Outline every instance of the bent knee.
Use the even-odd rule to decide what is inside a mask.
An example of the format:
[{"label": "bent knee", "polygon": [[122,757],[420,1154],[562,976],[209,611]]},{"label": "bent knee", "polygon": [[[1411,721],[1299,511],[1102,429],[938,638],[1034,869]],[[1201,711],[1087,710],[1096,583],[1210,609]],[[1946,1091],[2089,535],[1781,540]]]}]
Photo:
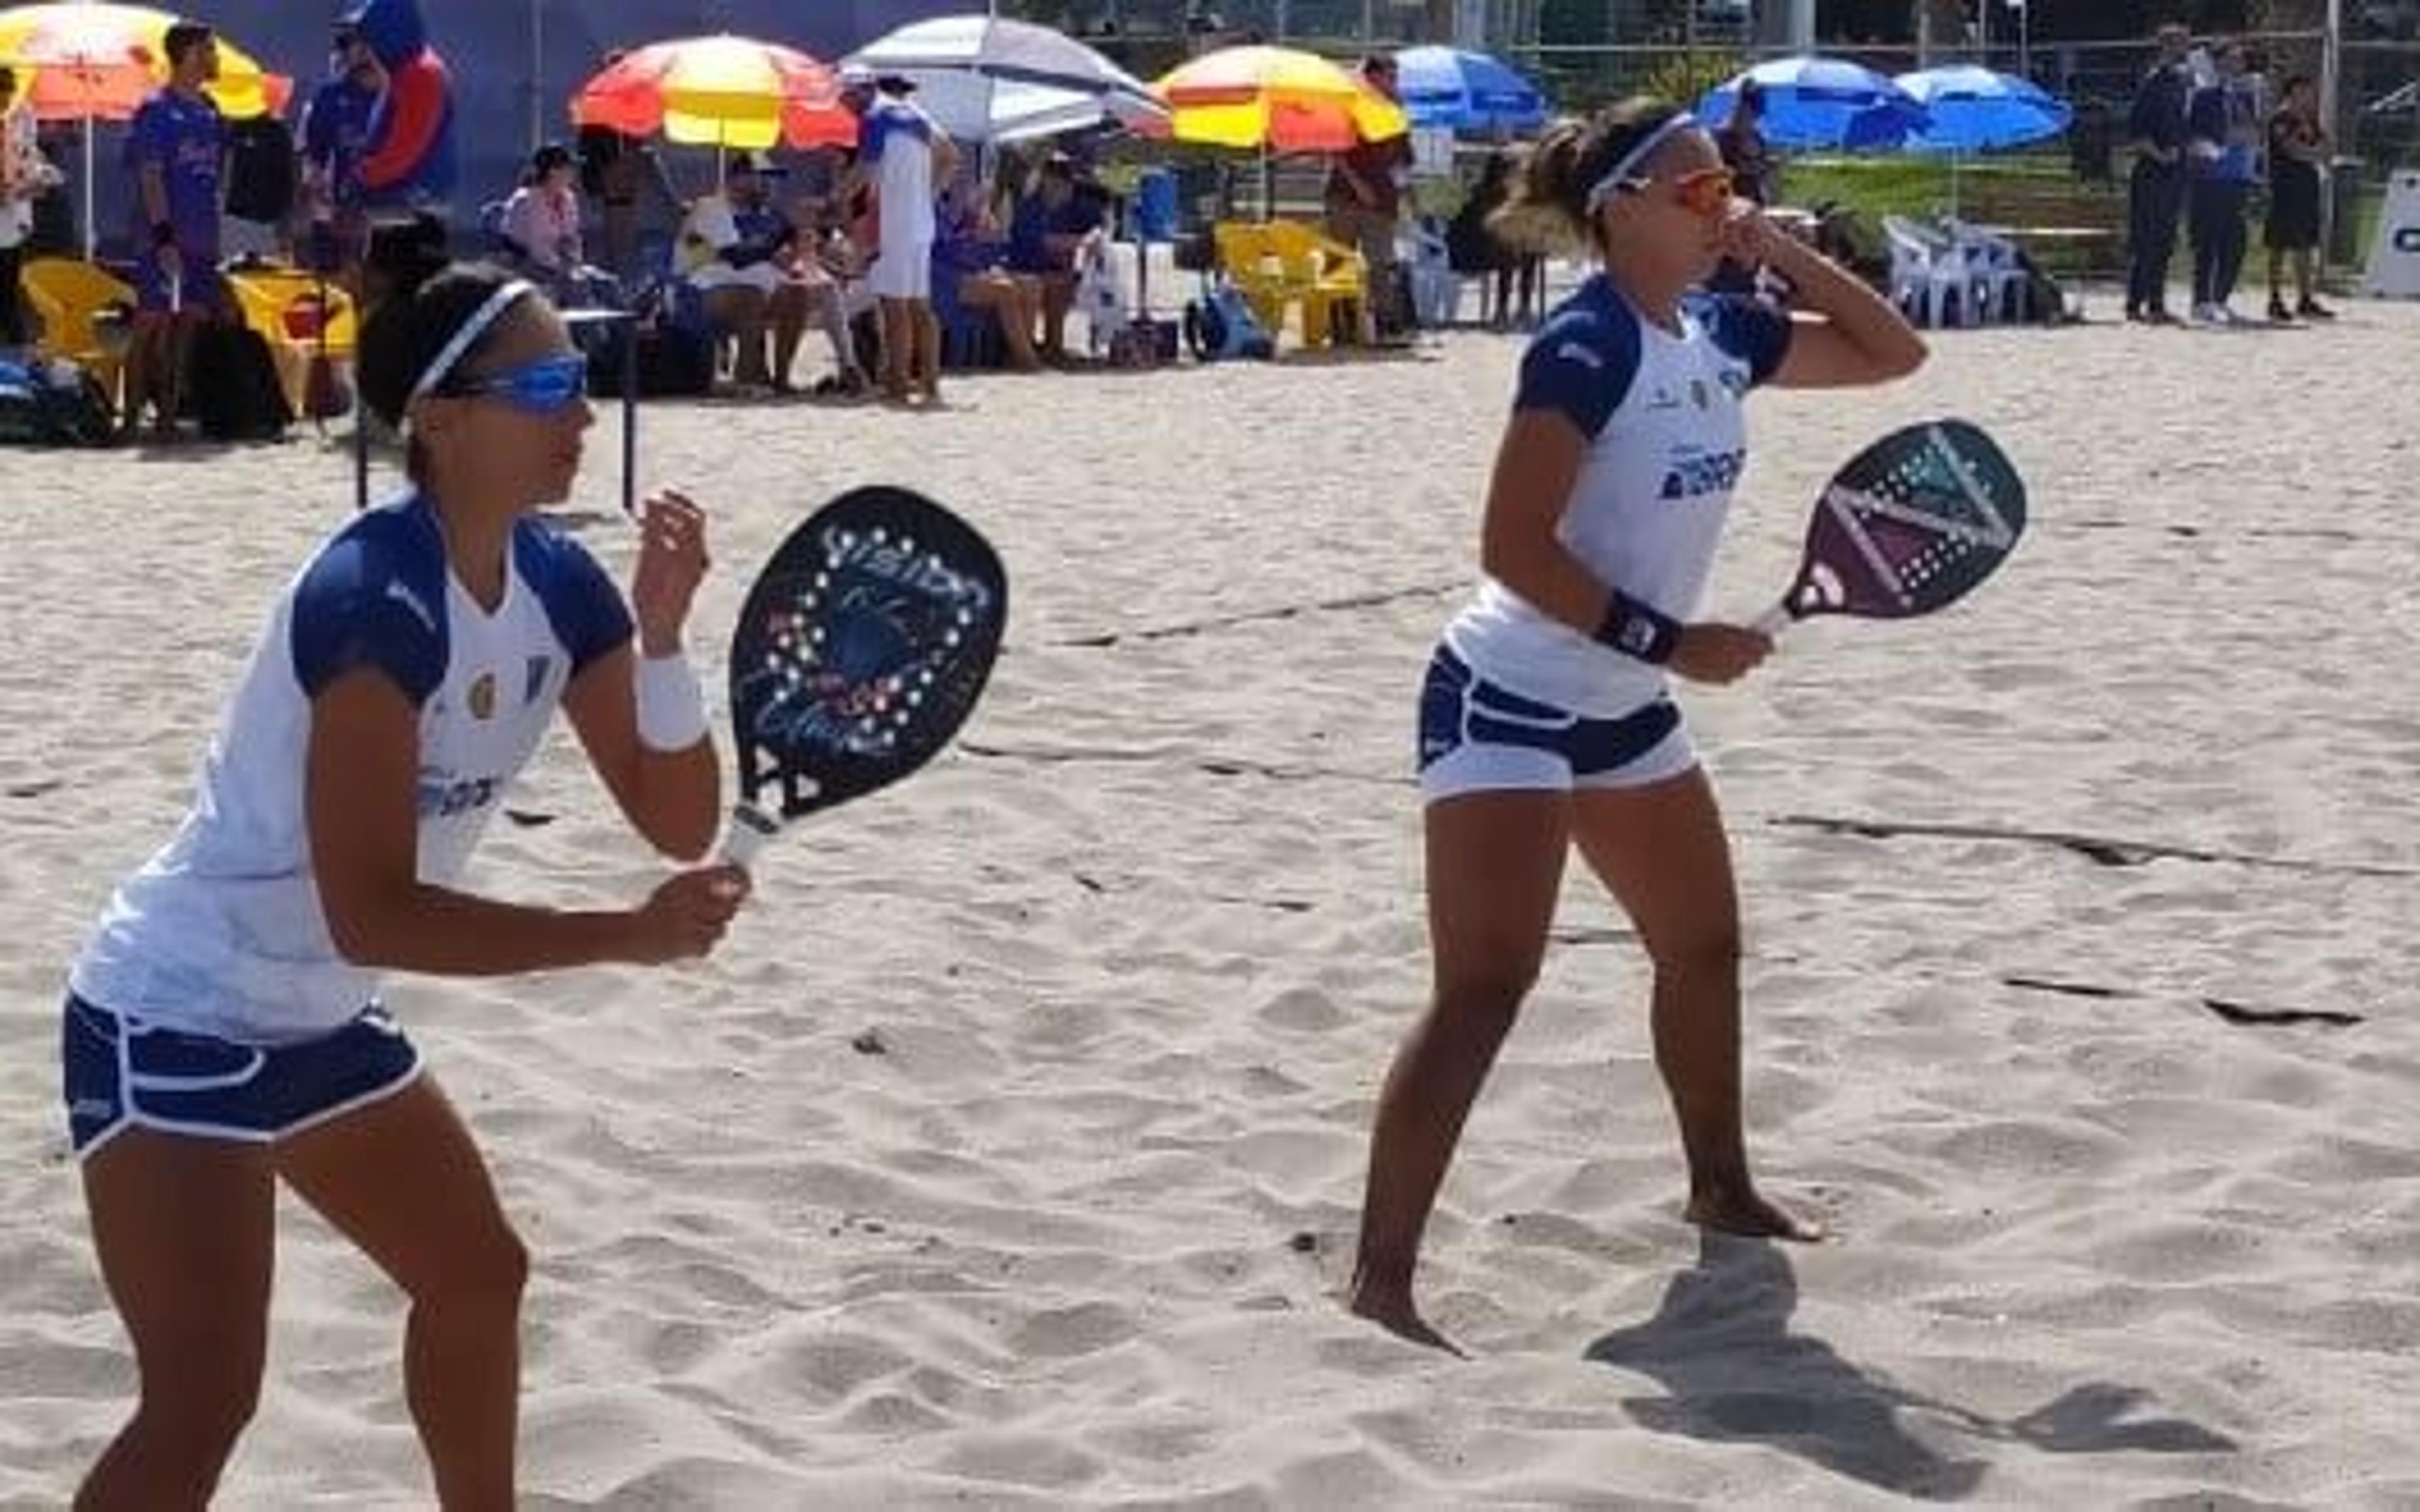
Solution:
[{"label": "bent knee", "polygon": [[1743,953],[1742,934],[1735,924],[1699,928],[1674,938],[1649,941],[1648,948],[1652,962],[1659,973],[1695,978],[1715,975],[1735,975]]},{"label": "bent knee", "polygon": [[1494,1029],[1498,1033],[1510,1027],[1538,978],[1535,964],[1524,969],[1512,969],[1440,978],[1434,990],[1435,1011],[1441,1022]]},{"label": "bent knee", "polygon": [[473,1242],[455,1242],[443,1251],[442,1261],[428,1268],[426,1273],[407,1279],[406,1288],[416,1304],[451,1309],[517,1310],[528,1280],[532,1261],[526,1245],[508,1226],[499,1223]]}]

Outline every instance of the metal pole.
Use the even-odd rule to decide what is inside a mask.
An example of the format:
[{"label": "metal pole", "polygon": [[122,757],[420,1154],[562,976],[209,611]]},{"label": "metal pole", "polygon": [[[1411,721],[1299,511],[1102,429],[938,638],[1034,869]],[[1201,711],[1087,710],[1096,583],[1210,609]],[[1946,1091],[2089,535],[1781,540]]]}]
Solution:
[{"label": "metal pole", "polygon": [[[2343,0],[2328,0],[2320,74],[2319,116],[2333,146],[2332,158],[2346,158],[2346,144],[2336,139],[2340,125]],[[2335,236],[2336,193],[2333,176],[2348,170],[2332,162],[2322,181],[2320,243],[2316,260],[2319,272],[2323,276],[2328,267]]]},{"label": "metal pole", "polygon": [[544,69],[544,0],[529,0],[528,13],[531,77],[529,108],[530,149],[533,154],[546,138]]}]

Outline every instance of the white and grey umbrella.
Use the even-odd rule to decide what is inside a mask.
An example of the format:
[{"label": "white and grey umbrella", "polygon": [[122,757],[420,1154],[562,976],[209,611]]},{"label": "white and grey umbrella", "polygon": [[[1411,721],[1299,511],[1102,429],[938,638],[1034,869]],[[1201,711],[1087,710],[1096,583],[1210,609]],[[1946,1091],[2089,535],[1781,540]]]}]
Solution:
[{"label": "white and grey umbrella", "polygon": [[1166,120],[1167,111],[1144,84],[1094,49],[1049,27],[998,17],[973,14],[936,18],[905,25],[878,39],[845,60],[915,82],[923,108],[952,136],[970,142],[997,144],[1055,134],[1112,121],[1130,127]]}]

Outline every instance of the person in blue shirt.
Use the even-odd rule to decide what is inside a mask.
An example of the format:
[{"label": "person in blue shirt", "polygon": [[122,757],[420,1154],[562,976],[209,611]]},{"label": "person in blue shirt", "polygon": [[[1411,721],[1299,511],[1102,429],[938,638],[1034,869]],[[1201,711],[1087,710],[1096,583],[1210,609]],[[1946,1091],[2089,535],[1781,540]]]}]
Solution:
[{"label": "person in blue shirt", "polygon": [[1078,183],[1073,158],[1055,150],[1044,160],[1013,210],[1008,239],[1008,269],[1040,280],[1042,316],[1041,356],[1055,363],[1065,356],[1064,329],[1078,284],[1079,260],[1100,245],[1106,220],[1105,196],[1093,185]]},{"label": "person in blue shirt", "polygon": [[315,267],[331,272],[359,296],[358,271],[368,248],[362,168],[372,121],[385,85],[384,71],[356,26],[339,22],[334,39],[330,75],[314,92],[305,108],[302,135],[302,157],[312,227],[311,261]]},{"label": "person in blue shirt", "polygon": [[194,329],[226,308],[226,291],[218,270],[227,147],[224,119],[205,87],[218,76],[217,42],[209,26],[182,21],[165,30],[164,45],[170,67],[169,84],[145,100],[133,117],[124,158],[132,179],[137,217],[136,323],[127,365],[126,419],[130,431],[138,427],[145,404],[157,406],[159,434],[173,436]]},{"label": "person in blue shirt", "polygon": [[[235,684],[187,815],[159,851],[116,888],[70,974],[60,1030],[66,1124],[79,1162],[101,1273],[132,1343],[139,1402],[75,1498],[79,1508],[204,1507],[258,1399],[267,1339],[281,1184],[308,1203],[404,1292],[404,1392],[443,1507],[509,1508],[515,1495],[520,1305],[530,1264],[470,1130],[380,995],[384,971],[481,979],[599,964],[667,965],[713,950],[748,890],[743,872],[701,864],[722,821],[720,766],[699,682],[684,650],[690,610],[707,566],[705,516],[677,493],[646,501],[627,596],[581,544],[535,513],[569,495],[591,421],[582,357],[535,286],[492,266],[445,266],[435,249],[397,280],[363,330],[359,368],[365,404],[406,436],[410,493],[339,528],[291,580]],[[677,867],[631,905],[562,908],[503,901],[465,884],[473,850],[561,712],[630,827]]]},{"label": "person in blue shirt", "polygon": [[2228,42],[2218,52],[2216,72],[2193,93],[2188,109],[2189,157],[2193,172],[2188,208],[2193,249],[2194,318],[2209,325],[2232,326],[2247,323],[2229,304],[2245,259],[2249,238],[2247,215],[2253,191],[2260,177],[2259,147],[2262,134],[2257,87],[2248,71],[2248,55],[2242,42]]},{"label": "person in blue shirt", "polygon": [[[1416,1307],[1414,1279],[1421,1236],[1468,1114],[1542,965],[1567,861],[1575,850],[1634,923],[1652,969],[1652,1036],[1687,1163],[1687,1218],[1713,1230],[1805,1240],[1817,1230],[1764,1198],[1752,1180],[1743,1129],[1739,907],[1723,819],[1668,681],[1727,685],[1751,672],[1772,649],[1759,630],[1701,617],[1702,599],[1747,450],[1744,400],[1754,388],[1870,386],[1914,371],[1926,349],[1905,320],[1860,279],[1790,237],[1742,198],[1709,131],[1668,103],[1638,99],[1544,133],[1498,224],[1523,244],[1578,243],[1600,266],[1543,324],[1525,355],[1483,511],[1479,590],[1443,631],[1419,698],[1417,759],[1423,814],[1434,994],[1386,1077],[1375,1118],[1349,1308],[1405,1338],[1451,1349]],[[1754,299],[1695,292],[1722,257],[1770,267],[1796,288],[1797,318]]]}]

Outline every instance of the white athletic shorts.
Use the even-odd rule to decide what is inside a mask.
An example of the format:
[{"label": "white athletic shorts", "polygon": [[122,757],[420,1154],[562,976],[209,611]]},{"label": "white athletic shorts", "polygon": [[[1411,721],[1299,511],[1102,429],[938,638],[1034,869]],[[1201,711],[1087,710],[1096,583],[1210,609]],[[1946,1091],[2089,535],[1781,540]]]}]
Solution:
[{"label": "white athletic shorts", "polygon": [[1452,649],[1440,643],[1428,671],[1421,695],[1419,726],[1419,782],[1425,802],[1489,791],[1554,791],[1641,787],[1678,777],[1696,767],[1698,760],[1676,704],[1660,697],[1623,716],[1590,718],[1511,691],[1480,678]]}]

